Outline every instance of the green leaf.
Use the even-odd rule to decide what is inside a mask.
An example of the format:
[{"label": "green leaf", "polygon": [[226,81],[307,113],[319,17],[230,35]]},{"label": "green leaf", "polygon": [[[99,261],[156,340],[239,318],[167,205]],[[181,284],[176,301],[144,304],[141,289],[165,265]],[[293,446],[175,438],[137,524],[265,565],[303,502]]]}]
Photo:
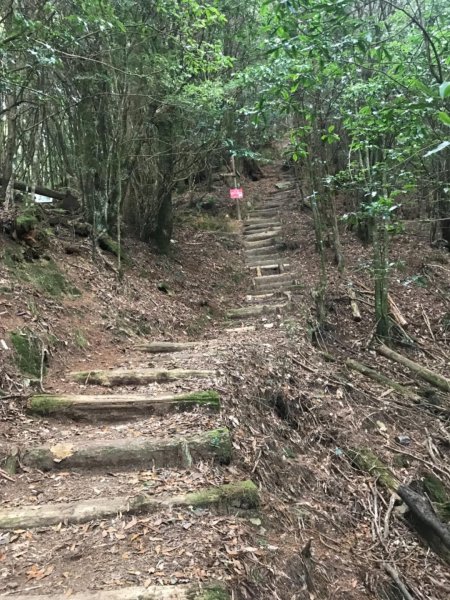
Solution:
[{"label": "green leaf", "polygon": [[446,81],[448,82],[443,82],[440,86],[439,91],[441,98],[445,99],[446,98],[450,96],[450,82]]},{"label": "green leaf", "polygon": [[450,115],[449,115],[445,112],[439,112],[438,115],[439,118],[445,125],[450,126]]}]

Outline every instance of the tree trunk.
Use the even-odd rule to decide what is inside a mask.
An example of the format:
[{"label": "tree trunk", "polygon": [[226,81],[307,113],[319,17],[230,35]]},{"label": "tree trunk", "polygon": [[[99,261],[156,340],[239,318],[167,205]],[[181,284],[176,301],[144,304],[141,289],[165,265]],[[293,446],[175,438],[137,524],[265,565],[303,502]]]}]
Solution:
[{"label": "tree trunk", "polygon": [[159,177],[160,177],[157,194],[159,207],[156,219],[156,226],[152,237],[159,251],[164,254],[168,253],[170,249],[170,245],[173,229],[173,211],[172,200],[173,178],[174,161],[172,145],[172,125],[170,119],[170,115],[164,115],[164,118],[157,122],[157,128],[159,136]]}]

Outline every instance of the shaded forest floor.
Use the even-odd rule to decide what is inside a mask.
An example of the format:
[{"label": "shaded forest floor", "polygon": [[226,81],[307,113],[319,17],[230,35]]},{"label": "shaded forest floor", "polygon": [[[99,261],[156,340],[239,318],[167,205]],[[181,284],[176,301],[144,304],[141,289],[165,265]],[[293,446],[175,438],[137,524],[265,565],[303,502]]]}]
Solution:
[{"label": "shaded forest floor", "polygon": [[[234,586],[237,598],[276,599],[402,599],[402,595],[382,566],[387,563],[395,567],[415,599],[445,599],[450,595],[449,566],[423,543],[409,526],[375,476],[356,469],[347,452],[370,447],[401,482],[412,483],[433,472],[450,490],[449,395],[430,393],[430,402],[415,406],[394,392],[350,371],[343,362],[350,357],[381,370],[412,389],[416,383],[409,372],[377,355],[370,345],[375,325],[370,281],[370,251],[348,230],[342,238],[347,269],[339,275],[329,255],[328,328],[315,334],[313,290],[319,277],[311,213],[302,209],[296,192],[288,192],[282,216],[284,251],[297,281],[289,313],[250,320],[256,330],[237,336],[224,332],[225,309],[244,303],[251,281],[243,263],[239,227],[232,220],[225,187],[218,184],[212,196],[216,199],[217,215],[184,209],[174,236],[174,254],[166,259],[153,254],[143,244],[127,241],[126,250],[131,262],[121,282],[112,268],[115,258],[101,253],[93,259],[90,244],[63,226],[53,231],[49,246],[38,260],[23,261],[24,247],[1,237],[0,287],[0,380],[2,392],[0,433],[2,445],[49,441],[56,430],[50,420],[38,421],[23,412],[24,402],[31,389],[41,386],[47,391],[72,391],[66,375],[69,371],[96,367],[151,366],[152,357],[135,357],[133,345],[143,339],[204,340],[206,346],[189,361],[190,366],[217,368],[224,411],[219,418],[196,414],[172,420],[168,431],[163,420],[149,421],[143,431],[128,425],[126,435],[158,435],[158,427],[170,436],[208,426],[227,426],[233,434],[234,461],[223,471],[205,463],[178,476],[168,471],[91,479],[24,472],[14,477],[15,481],[0,479],[6,504],[46,502],[75,494],[81,499],[95,487],[99,494],[109,489],[140,489],[150,481],[155,491],[220,484],[234,477],[251,479],[261,486],[263,505],[259,517],[237,520],[221,517],[204,543],[208,551],[208,569],[186,567],[173,573],[167,556],[176,551],[180,535],[190,547],[203,537],[201,516],[179,523],[172,540],[165,529],[173,514],[150,523],[126,521],[116,531],[79,526],[77,547],[69,547],[64,527],[59,545],[44,535],[37,544],[26,532],[0,538],[0,588],[9,591],[66,589],[62,554],[69,552],[75,572],[88,578],[99,572],[107,585],[152,582],[174,583],[213,576]],[[415,347],[400,349],[415,360],[446,376],[449,371],[450,253],[430,248],[421,231],[407,231],[392,240],[391,294],[408,323],[404,328],[415,339]],[[246,198],[252,203],[272,193],[275,179],[284,175],[278,166],[268,166],[265,179],[246,184]],[[13,351],[11,333],[37,344],[27,356],[33,370],[24,377]],[[353,321],[348,292],[349,280],[354,286],[362,315],[361,323]],[[30,574],[37,551],[46,557],[42,579]],[[63,277],[44,282],[38,266],[48,268],[51,263]],[[151,535],[153,552],[145,544],[137,549],[132,543]],[[15,560],[30,553],[23,571],[12,566]],[[117,582],[104,565],[114,565],[123,578]],[[63,421],[57,427],[71,435],[73,424]],[[144,566],[155,558],[158,569],[147,573]],[[100,543],[103,547],[93,556],[85,549]],[[122,569],[129,553],[133,558],[133,566]],[[175,366],[183,366],[188,357],[179,357]],[[196,549],[194,564],[202,564]],[[108,437],[113,430],[106,428],[101,435]]]}]

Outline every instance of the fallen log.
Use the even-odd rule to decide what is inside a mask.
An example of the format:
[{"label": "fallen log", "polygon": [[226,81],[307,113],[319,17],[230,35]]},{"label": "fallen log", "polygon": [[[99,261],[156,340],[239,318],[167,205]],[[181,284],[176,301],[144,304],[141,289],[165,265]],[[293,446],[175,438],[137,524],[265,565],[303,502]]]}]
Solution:
[{"label": "fallen log", "polygon": [[392,492],[396,492],[400,484],[399,480],[395,477],[389,468],[368,448],[362,448],[360,449],[350,449],[346,452],[355,466],[361,471],[366,472],[373,476],[387,489]]},{"label": "fallen log", "polygon": [[69,377],[73,381],[84,384],[90,384],[104,386],[137,385],[145,385],[149,383],[172,381],[180,379],[195,378],[206,378],[215,376],[215,371],[210,370],[168,369],[138,369],[134,370],[120,369],[111,370],[109,371],[97,370],[70,373]]},{"label": "fallen log", "polygon": [[[62,200],[71,199],[76,200],[77,196],[72,193],[71,191],[67,190],[63,192],[55,190],[42,186],[38,185],[34,186],[18,181],[14,181],[13,186],[15,190],[20,191],[31,194],[32,190],[39,195],[53,198],[57,200]],[[4,177],[0,176],[0,187],[4,182],[5,181]]]},{"label": "fallen log", "polygon": [[411,390],[397,382],[370,368],[363,364],[352,359],[347,359],[344,364],[349,368],[356,371],[380,384],[397,392],[418,404],[423,402],[423,398]]},{"label": "fallen log", "polygon": [[399,495],[408,507],[411,515],[410,522],[423,538],[427,541],[434,551],[450,562],[450,530],[448,526],[441,522],[436,514],[432,504],[426,497],[414,491],[409,487],[401,485],[397,491]]},{"label": "fallen log", "polygon": [[423,396],[417,393],[405,386],[368,367],[365,365],[351,359],[347,359],[344,364],[349,368],[358,372],[384,386],[400,394],[415,404],[428,410],[435,415],[437,414],[444,419],[448,419],[450,412],[448,406],[441,406],[440,401],[436,402],[431,402],[425,395]]},{"label": "fallen log", "polygon": [[154,353],[163,353],[178,352],[189,349],[195,348],[199,344],[195,342],[170,342],[162,341],[160,342],[156,342],[137,344],[135,347],[136,350],[145,352]]},{"label": "fallen log", "polygon": [[0,509],[0,528],[9,530],[48,527],[61,523],[70,524],[79,524],[98,519],[105,519],[113,517],[120,513],[129,515],[147,513],[152,513],[177,507],[194,508],[211,507],[222,511],[235,513],[239,510],[249,510],[257,508],[259,504],[259,491],[254,482],[248,481],[226,484],[217,487],[199,490],[195,492],[173,496],[152,497],[143,493],[137,496],[103,497],[98,497],[86,500],[63,503],[32,505],[13,508]]},{"label": "fallen log", "polygon": [[[448,562],[450,562],[450,529],[442,522],[436,514],[433,506],[426,497],[414,491],[409,487],[400,484],[398,480],[388,467],[368,448],[348,449],[347,454],[357,468],[374,476],[381,485],[390,492],[394,493],[404,501],[409,510],[408,519],[409,524],[414,528],[422,539],[438,554]],[[436,504],[436,509],[442,512],[443,519],[447,517],[447,508]]]},{"label": "fallen log", "polygon": [[192,435],[161,439],[156,439],[145,436],[111,440],[77,440],[49,446],[40,446],[24,450],[20,457],[20,464],[42,471],[74,469],[93,470],[101,468],[119,468],[123,467],[134,468],[189,468],[195,463],[212,460],[221,464],[228,464],[231,459],[231,438],[228,430],[223,428]]},{"label": "fallen log", "polygon": [[61,592],[56,594],[44,595],[15,595],[13,600],[60,600],[64,597],[70,598],[70,600],[230,600],[231,597],[222,584],[193,584],[181,585],[152,585],[144,587],[132,586],[134,587],[121,587],[117,590],[91,591],[87,591],[75,593],[71,593],[67,596]]},{"label": "fallen log", "polygon": [[439,374],[438,374],[400,354],[383,344],[377,347],[377,352],[383,356],[400,364],[405,366],[429,383],[445,392],[450,392],[450,380]]},{"label": "fallen log", "polygon": [[130,414],[151,414],[162,415],[172,412],[192,410],[196,405],[216,411],[220,409],[220,396],[215,390],[206,390],[177,394],[168,394],[157,396],[142,394],[98,395],[58,395],[44,394],[32,396],[28,401],[27,406],[28,413],[46,416],[62,414],[73,418],[101,416],[102,419],[129,418]]}]

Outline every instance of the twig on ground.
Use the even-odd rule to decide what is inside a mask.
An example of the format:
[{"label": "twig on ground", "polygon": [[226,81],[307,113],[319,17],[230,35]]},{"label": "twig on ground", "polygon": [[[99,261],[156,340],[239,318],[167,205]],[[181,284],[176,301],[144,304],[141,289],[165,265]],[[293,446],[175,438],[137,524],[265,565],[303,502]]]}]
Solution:
[{"label": "twig on ground", "polygon": [[395,568],[388,563],[383,564],[384,569],[392,578],[401,592],[405,600],[414,600],[413,596],[411,595],[406,587],[401,580],[399,574]]},{"label": "twig on ground", "polygon": [[3,478],[8,480],[9,481],[14,481],[16,480],[7,473],[7,472],[2,469],[0,469],[0,477],[4,477]]}]

